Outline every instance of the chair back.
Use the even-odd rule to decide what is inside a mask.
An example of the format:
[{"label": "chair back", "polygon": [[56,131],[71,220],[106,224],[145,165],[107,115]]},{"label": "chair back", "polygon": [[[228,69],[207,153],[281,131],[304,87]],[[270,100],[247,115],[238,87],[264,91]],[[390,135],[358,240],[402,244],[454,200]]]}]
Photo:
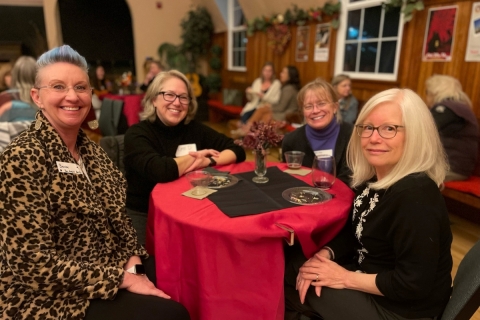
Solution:
[{"label": "chair back", "polygon": [[100,145],[105,151],[109,157],[112,161],[123,174],[125,174],[125,169],[123,161],[124,153],[124,135],[117,135],[115,136],[105,136],[100,139]]},{"label": "chair back", "polygon": [[105,98],[102,102],[100,115],[99,120],[99,128],[103,136],[114,136],[119,134],[118,128],[123,109],[123,100],[114,100]]},{"label": "chair back", "polygon": [[451,298],[446,307],[440,320],[468,320],[477,310],[480,306],[480,241],[478,241],[467,253],[459,264],[458,270],[453,282],[453,290]]}]

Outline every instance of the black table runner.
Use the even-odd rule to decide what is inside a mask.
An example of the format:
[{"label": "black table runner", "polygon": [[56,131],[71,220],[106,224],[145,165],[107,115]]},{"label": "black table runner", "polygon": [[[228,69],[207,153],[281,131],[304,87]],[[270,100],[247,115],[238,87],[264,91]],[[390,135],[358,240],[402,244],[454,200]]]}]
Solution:
[{"label": "black table runner", "polygon": [[269,179],[268,183],[262,184],[253,183],[252,178],[256,176],[254,171],[234,175],[239,178],[239,182],[235,185],[227,188],[218,189],[218,192],[211,194],[208,198],[224,213],[230,217],[235,217],[258,214],[271,211],[298,206],[282,198],[282,192],[287,189],[295,187],[311,186],[306,183],[288,174],[283,172],[277,167],[269,167],[266,175]]}]

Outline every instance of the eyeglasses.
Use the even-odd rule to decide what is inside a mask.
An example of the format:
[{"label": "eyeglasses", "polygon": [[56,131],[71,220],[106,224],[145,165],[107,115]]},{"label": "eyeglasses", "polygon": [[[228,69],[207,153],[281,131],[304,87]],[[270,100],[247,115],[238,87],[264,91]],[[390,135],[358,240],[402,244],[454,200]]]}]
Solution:
[{"label": "eyeglasses", "polygon": [[62,84],[57,84],[53,85],[49,85],[40,87],[33,87],[39,90],[45,88],[47,88],[58,94],[64,94],[66,95],[70,89],[74,90],[76,94],[91,94],[93,90],[90,86],[84,85],[78,85],[70,87],[68,87]]},{"label": "eyeglasses", "polygon": [[331,104],[329,103],[331,102],[324,101],[320,102],[313,104],[304,105],[303,108],[306,111],[311,111],[316,108],[321,109],[322,109],[327,106]]},{"label": "eyeglasses", "polygon": [[173,102],[178,98],[180,103],[183,105],[187,105],[189,104],[191,100],[188,96],[184,95],[176,95],[175,93],[171,92],[167,92],[161,91],[163,92],[158,92],[157,95],[158,95],[162,94],[165,101],[169,102]]},{"label": "eyeglasses", "polygon": [[391,139],[395,137],[399,128],[403,128],[405,126],[395,125],[383,125],[376,127],[375,127],[371,125],[355,125],[358,136],[362,137],[363,138],[368,138],[372,136],[374,131],[377,130],[378,134],[383,138],[387,139]]}]

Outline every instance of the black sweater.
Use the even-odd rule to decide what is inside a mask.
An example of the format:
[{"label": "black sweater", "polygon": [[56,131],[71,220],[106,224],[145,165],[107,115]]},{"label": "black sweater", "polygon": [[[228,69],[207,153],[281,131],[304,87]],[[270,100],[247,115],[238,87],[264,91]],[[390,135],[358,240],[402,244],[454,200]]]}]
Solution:
[{"label": "black sweater", "polygon": [[196,144],[197,150],[212,149],[219,151],[232,150],[235,154],[237,163],[245,160],[245,152],[242,147],[235,145],[232,139],[194,120],[187,124],[183,122],[173,127],[165,126],[158,118],[152,123],[147,120],[141,122],[129,128],[125,135],[125,148],[124,161],[127,181],[128,185],[126,206],[130,209],[147,213],[148,211],[149,195],[157,183],[168,182],[179,179],[178,168],[174,158],[178,146],[185,144]]},{"label": "black sweater", "polygon": [[452,239],[448,215],[443,198],[436,184],[426,174],[412,174],[405,177],[386,190],[366,189],[366,186],[361,187],[356,194],[352,215],[342,232],[328,244],[335,252],[336,260],[357,269],[369,274],[376,274],[376,285],[384,296],[373,295],[374,299],[385,308],[405,318],[421,318],[438,316],[443,310],[449,300],[451,289],[451,279],[452,259],[450,250]]}]

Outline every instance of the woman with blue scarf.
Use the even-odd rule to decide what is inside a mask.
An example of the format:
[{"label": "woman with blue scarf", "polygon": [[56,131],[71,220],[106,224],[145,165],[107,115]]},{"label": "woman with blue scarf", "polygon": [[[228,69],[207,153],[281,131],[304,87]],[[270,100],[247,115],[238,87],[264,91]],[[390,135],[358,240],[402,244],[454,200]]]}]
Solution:
[{"label": "woman with blue scarf", "polygon": [[[303,113],[306,124],[285,136],[282,145],[282,152],[293,151],[301,151],[305,153],[303,160],[302,165],[307,167],[311,167],[315,156],[325,155],[328,156],[334,156],[336,163],[337,178],[349,185],[351,172],[346,163],[346,149],[353,130],[352,124],[342,122],[339,110],[337,94],[331,85],[319,77],[303,87],[300,91],[297,98],[299,108]],[[284,155],[282,160],[286,161]]]}]

